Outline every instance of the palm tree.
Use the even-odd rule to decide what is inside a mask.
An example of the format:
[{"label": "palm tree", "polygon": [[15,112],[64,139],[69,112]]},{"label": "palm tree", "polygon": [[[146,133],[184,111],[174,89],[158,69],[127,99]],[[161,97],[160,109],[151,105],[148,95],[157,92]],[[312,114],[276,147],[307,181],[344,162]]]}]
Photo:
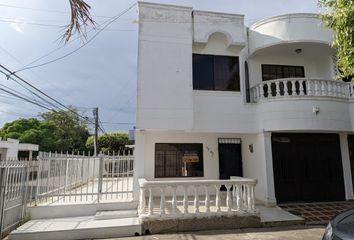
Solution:
[{"label": "palm tree", "polygon": [[69,0],[71,12],[71,18],[70,22],[67,26],[62,38],[65,42],[66,43],[69,41],[73,34],[77,33],[85,38],[86,38],[86,27],[90,25],[94,26],[96,24],[95,23],[91,16],[90,11],[91,7],[84,1],[86,0]]}]

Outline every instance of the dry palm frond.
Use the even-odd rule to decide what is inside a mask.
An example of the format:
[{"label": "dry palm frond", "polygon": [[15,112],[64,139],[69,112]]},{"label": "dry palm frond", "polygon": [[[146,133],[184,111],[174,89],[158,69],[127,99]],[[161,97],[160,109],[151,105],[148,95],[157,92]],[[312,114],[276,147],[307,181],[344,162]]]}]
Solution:
[{"label": "dry palm frond", "polygon": [[91,16],[90,11],[91,7],[83,0],[69,0],[71,11],[71,20],[70,22],[67,26],[62,38],[65,42],[66,43],[70,40],[71,36],[75,33],[77,33],[81,36],[83,36],[86,40],[86,27],[89,25],[95,26],[95,23]]}]

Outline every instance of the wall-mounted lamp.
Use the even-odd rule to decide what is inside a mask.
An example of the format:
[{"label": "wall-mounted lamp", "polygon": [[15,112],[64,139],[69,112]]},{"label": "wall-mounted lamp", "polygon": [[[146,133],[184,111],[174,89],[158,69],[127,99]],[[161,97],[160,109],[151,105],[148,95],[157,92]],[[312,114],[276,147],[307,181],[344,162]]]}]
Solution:
[{"label": "wall-mounted lamp", "polygon": [[313,106],[312,110],[315,115],[318,115],[320,111],[320,108],[316,106]]},{"label": "wall-mounted lamp", "polygon": [[298,54],[302,53],[302,49],[300,48],[299,48],[294,51]]},{"label": "wall-mounted lamp", "polygon": [[255,152],[254,151],[253,146],[253,144],[250,144],[249,147],[250,154],[251,153]]}]

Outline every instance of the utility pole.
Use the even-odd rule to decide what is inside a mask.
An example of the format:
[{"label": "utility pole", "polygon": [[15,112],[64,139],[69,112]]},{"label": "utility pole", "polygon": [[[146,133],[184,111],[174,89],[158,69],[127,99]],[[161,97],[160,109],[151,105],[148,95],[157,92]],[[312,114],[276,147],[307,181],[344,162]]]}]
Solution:
[{"label": "utility pole", "polygon": [[97,107],[93,109],[93,112],[95,125],[94,142],[94,156],[97,156],[98,142],[98,107]]}]

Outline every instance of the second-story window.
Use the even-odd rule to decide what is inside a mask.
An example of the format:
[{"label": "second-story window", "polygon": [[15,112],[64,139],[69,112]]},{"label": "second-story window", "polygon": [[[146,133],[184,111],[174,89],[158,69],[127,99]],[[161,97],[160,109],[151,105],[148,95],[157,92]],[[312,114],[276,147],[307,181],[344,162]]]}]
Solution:
[{"label": "second-story window", "polygon": [[229,56],[207,55],[197,54],[193,54],[193,89],[198,90],[206,90],[229,91],[240,91],[239,61],[238,57]]},{"label": "second-story window", "polygon": [[276,65],[262,64],[262,81],[272,80],[276,79],[287,78],[304,78],[305,76],[304,71],[304,67],[302,66],[296,66],[280,65]]}]

